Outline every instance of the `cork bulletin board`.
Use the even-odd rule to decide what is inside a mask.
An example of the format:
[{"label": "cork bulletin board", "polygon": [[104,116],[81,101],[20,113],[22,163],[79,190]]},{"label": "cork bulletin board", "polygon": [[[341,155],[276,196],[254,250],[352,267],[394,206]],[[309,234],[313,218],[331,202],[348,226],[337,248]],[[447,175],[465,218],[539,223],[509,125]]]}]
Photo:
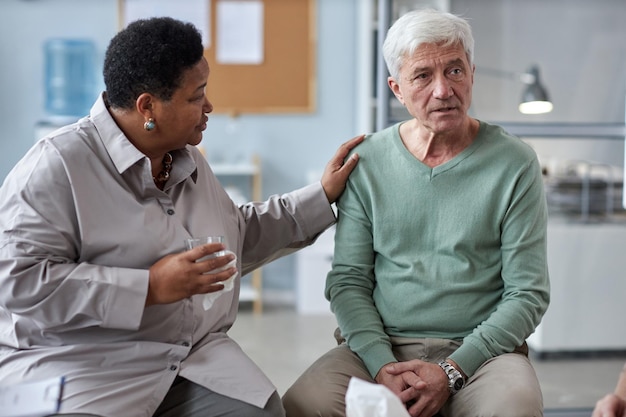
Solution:
[{"label": "cork bulletin board", "polygon": [[[214,107],[214,113],[221,113],[233,116],[255,113],[306,113],[315,111],[316,74],[316,0],[256,0],[263,4],[263,61],[257,64],[221,64],[216,58],[217,14],[217,3],[236,0],[202,0],[209,16],[208,23],[210,42],[204,53],[211,70],[208,82],[207,95]],[[126,25],[128,17],[124,15],[125,1],[139,2],[148,0],[119,0],[120,23],[122,27]],[[182,6],[183,2],[175,2]]]}]

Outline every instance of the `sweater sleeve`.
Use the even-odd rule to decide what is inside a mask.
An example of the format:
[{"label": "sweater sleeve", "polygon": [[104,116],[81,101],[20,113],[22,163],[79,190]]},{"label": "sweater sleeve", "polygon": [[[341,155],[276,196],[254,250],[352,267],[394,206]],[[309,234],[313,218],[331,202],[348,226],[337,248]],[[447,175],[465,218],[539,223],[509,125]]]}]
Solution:
[{"label": "sweater sleeve", "polygon": [[511,352],[517,347],[522,345],[527,337],[535,330],[548,306],[549,300],[549,280],[546,251],[547,219],[547,209],[541,172],[537,159],[533,157],[511,184],[513,190],[507,211],[501,226],[501,258],[502,266],[501,275],[504,285],[504,290],[500,302],[490,316],[465,338],[461,347],[450,356],[457,363],[467,375],[471,375],[488,359],[503,353]]},{"label": "sweater sleeve", "polygon": [[343,337],[345,337],[348,345],[363,361],[371,375],[375,377],[382,366],[388,363],[397,361],[392,352],[389,338],[385,332],[382,320],[375,306],[372,295],[376,284],[374,273],[374,256],[371,226],[351,179],[338,204],[338,220],[335,238],[335,248],[332,269],[328,274],[326,284],[326,296],[330,301],[332,310],[336,316]]}]

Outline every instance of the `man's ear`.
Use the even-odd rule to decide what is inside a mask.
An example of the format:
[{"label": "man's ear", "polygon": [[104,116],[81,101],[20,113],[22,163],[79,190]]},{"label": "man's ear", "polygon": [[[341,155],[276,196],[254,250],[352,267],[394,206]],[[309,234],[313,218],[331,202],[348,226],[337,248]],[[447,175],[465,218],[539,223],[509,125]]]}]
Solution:
[{"label": "man's ear", "polygon": [[389,88],[402,105],[405,106],[405,102],[403,98],[403,96],[400,90],[399,84],[396,82],[394,78],[390,76],[387,80]]}]

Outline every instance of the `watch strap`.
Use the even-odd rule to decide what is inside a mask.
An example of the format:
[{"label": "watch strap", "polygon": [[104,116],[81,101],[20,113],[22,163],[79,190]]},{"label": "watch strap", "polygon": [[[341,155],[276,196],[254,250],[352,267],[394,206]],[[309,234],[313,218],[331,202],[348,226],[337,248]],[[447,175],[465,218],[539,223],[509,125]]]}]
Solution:
[{"label": "watch strap", "polygon": [[463,376],[460,371],[456,369],[453,365],[448,362],[444,360],[439,362],[438,365],[442,368],[446,375],[448,379],[448,386],[450,394],[454,395],[463,388],[465,384],[465,380]]}]

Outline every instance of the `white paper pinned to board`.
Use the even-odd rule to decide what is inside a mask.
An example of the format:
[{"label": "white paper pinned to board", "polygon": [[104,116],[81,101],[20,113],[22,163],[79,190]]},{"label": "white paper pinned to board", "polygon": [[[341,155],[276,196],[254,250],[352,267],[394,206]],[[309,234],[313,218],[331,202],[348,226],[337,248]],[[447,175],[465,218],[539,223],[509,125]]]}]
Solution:
[{"label": "white paper pinned to board", "polygon": [[237,1],[229,0],[227,1],[218,1],[216,5],[216,61],[221,64],[242,65],[258,65],[264,62],[264,12],[263,3],[258,0]]}]

